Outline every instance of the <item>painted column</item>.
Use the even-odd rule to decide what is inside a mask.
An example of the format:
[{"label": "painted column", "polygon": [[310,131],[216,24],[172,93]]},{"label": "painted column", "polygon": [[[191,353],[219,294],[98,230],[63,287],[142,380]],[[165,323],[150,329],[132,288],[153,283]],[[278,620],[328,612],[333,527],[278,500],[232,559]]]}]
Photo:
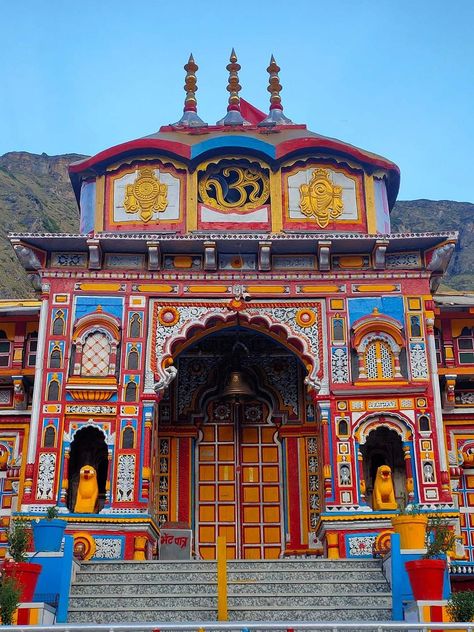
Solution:
[{"label": "painted column", "polygon": [[319,411],[321,427],[321,436],[323,449],[322,462],[323,481],[325,502],[334,500],[334,487],[333,474],[331,464],[331,454],[330,450],[331,446],[330,427],[330,402],[324,402],[318,401],[317,404]]},{"label": "painted column", "polygon": [[[25,470],[25,474],[24,489],[22,503],[22,510],[27,511],[29,503],[32,501],[32,487],[36,456],[38,428],[41,409],[41,395],[43,384],[43,378],[44,366],[46,361],[45,354],[45,345],[47,325],[49,321],[48,317],[49,313],[49,303],[45,293],[42,297],[38,330],[37,357],[40,360],[36,369],[33,393],[27,457],[27,464]],[[49,291],[49,286],[45,286],[44,289]]]},{"label": "painted column", "polygon": [[438,446],[438,452],[441,476],[442,489],[441,492],[441,500],[448,502],[452,502],[452,498],[449,486],[449,479],[447,457],[447,451],[443,423],[441,397],[439,385],[439,378],[437,364],[435,343],[434,336],[434,316],[433,312],[427,312],[426,326],[426,338],[429,357],[431,381],[434,403],[434,409],[436,433]]},{"label": "painted column", "polygon": [[405,462],[406,484],[406,490],[408,494],[408,502],[411,503],[414,501],[414,481],[412,465],[411,456],[411,448],[409,443],[405,443],[403,446],[403,450]]},{"label": "painted column", "polygon": [[151,407],[144,411],[143,445],[142,458],[142,475],[141,496],[143,501],[148,501],[151,479],[151,436],[153,420],[153,411]]}]

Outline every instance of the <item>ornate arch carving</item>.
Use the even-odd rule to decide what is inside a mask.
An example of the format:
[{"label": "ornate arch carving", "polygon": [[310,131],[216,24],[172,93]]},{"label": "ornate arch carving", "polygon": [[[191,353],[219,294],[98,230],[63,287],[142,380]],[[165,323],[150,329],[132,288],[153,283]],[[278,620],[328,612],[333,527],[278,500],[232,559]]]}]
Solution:
[{"label": "ornate arch carving", "polygon": [[360,419],[354,429],[354,434],[360,445],[364,445],[370,433],[379,427],[383,426],[395,431],[400,437],[403,443],[412,439],[413,431],[413,426],[410,420],[401,414],[393,412],[387,413],[369,413]]},{"label": "ornate arch carving", "polygon": [[176,369],[173,365],[173,358],[200,337],[205,336],[219,329],[238,325],[242,327],[259,331],[275,339],[299,356],[308,372],[304,382],[317,391],[320,390],[324,371],[323,352],[323,312],[320,300],[310,304],[293,302],[283,304],[259,302],[248,305],[244,304],[238,309],[228,302],[198,303],[168,303],[158,300],[153,307],[151,355],[148,362],[152,372],[153,385],[148,377],[146,387],[159,391],[166,387],[175,377]]}]

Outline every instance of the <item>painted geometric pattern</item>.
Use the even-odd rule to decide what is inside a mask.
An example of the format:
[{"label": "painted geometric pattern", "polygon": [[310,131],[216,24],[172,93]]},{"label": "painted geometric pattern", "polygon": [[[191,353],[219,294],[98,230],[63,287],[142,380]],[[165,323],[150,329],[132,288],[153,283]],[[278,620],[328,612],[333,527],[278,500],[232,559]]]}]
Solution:
[{"label": "painted geometric pattern", "polygon": [[84,343],[82,363],[82,376],[107,376],[109,371],[110,353],[110,345],[106,335],[98,331],[89,335]]}]

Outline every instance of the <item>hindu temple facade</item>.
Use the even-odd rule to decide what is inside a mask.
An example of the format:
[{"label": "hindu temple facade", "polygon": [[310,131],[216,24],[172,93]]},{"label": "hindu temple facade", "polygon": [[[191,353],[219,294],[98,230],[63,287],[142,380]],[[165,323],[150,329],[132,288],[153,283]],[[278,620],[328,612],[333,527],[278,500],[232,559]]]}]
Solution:
[{"label": "hindu temple facade", "polygon": [[[455,246],[455,233],[391,234],[390,215],[399,187],[399,169],[389,160],[334,139],[321,136],[287,119],[281,107],[278,67],[272,58],[269,68],[270,113],[263,114],[239,98],[238,63],[233,53],[229,65],[229,105],[224,118],[212,127],[196,114],[196,65],[191,57],[187,65],[185,110],[181,119],[154,134],[113,147],[69,167],[80,211],[80,234],[14,234],[12,246],[37,287],[40,300],[34,385],[29,402],[28,438],[24,447],[16,509],[32,519],[56,504],[86,557],[126,559],[155,556],[162,525],[190,527],[196,557],[215,558],[217,536],[226,535],[228,557],[258,559],[291,555],[370,556],[377,536],[390,528],[390,517],[400,505],[417,504],[423,511],[443,513],[455,522],[459,519],[458,482],[474,451],[471,410],[463,417],[452,413],[446,433],[442,413],[456,406],[450,358],[440,355],[440,309],[432,297]],[[374,493],[379,466],[389,465],[393,479],[393,498],[387,501]],[[473,336],[471,326],[462,319],[455,332]],[[449,372],[443,372],[441,390],[437,366],[446,362]],[[453,446],[461,439],[466,457]]]}]

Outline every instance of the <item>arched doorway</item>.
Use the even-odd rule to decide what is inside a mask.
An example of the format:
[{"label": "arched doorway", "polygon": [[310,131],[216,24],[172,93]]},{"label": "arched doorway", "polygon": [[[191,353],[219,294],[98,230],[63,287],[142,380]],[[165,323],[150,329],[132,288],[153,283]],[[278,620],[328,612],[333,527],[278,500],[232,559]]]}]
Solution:
[{"label": "arched doorway", "polygon": [[378,468],[382,465],[387,465],[391,468],[395,494],[397,504],[403,507],[407,504],[406,477],[406,472],[405,461],[401,437],[396,431],[385,426],[381,425],[370,431],[364,444],[361,449],[363,455],[364,477],[367,484],[367,501],[372,505],[372,494]]},{"label": "arched doorway", "polygon": [[94,426],[86,426],[77,431],[72,442],[70,447],[68,491],[67,504],[69,510],[74,511],[79,481],[79,476],[81,468],[86,465],[92,466],[95,470],[97,475],[98,495],[98,500],[96,508],[96,512],[100,511],[104,505],[106,492],[106,486],[108,471],[108,451],[103,432],[98,428]]},{"label": "arched doorway", "polygon": [[[171,383],[160,404],[159,414],[158,443],[162,450],[155,462],[160,471],[158,484],[162,492],[157,499],[161,522],[188,522],[193,530],[196,554],[205,559],[215,559],[218,535],[226,535],[229,558],[258,559],[279,558],[291,536],[288,521],[290,502],[296,507],[292,520],[308,528],[307,499],[297,483],[292,485],[293,493],[289,493],[286,471],[289,451],[292,459],[295,481],[308,479],[304,457],[295,468],[293,464],[304,451],[306,438],[302,435],[300,446],[297,429],[306,423],[308,397],[304,383],[305,367],[294,353],[274,338],[249,328],[230,326],[201,336],[175,356],[176,379]],[[243,392],[229,388],[235,372],[246,386]],[[290,439],[281,439],[281,433],[293,426],[295,430]],[[300,545],[303,537],[299,531],[294,540]]]}]

